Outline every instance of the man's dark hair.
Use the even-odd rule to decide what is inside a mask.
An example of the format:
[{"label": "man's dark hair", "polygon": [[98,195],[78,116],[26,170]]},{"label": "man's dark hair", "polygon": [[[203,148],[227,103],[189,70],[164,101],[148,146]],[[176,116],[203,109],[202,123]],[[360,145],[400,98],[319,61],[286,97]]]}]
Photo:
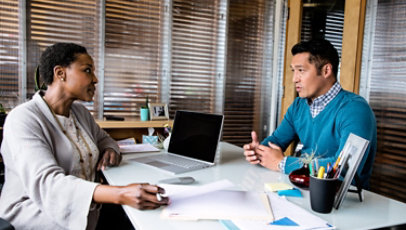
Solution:
[{"label": "man's dark hair", "polygon": [[55,66],[59,65],[63,67],[67,67],[68,66],[77,59],[78,54],[87,54],[87,51],[85,47],[72,43],[55,43],[54,45],[47,47],[45,51],[42,54],[40,58],[39,69],[39,73],[43,81],[46,85],[50,85],[53,81],[53,70]]},{"label": "man's dark hair", "polygon": [[329,62],[332,66],[335,78],[337,78],[339,59],[338,53],[334,46],[328,41],[323,39],[315,39],[308,41],[303,41],[295,45],[291,50],[292,56],[297,54],[306,52],[310,53],[309,58],[309,62],[315,64],[318,74],[321,74],[322,67]]}]

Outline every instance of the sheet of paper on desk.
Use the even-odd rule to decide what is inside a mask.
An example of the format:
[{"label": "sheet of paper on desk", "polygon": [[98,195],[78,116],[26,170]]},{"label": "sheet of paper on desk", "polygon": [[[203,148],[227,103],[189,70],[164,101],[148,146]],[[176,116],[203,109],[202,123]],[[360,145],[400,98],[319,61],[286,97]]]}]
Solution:
[{"label": "sheet of paper on desk", "polygon": [[150,144],[133,144],[129,145],[119,145],[120,152],[123,153],[133,153],[150,152],[155,152],[160,151],[159,149]]},{"label": "sheet of paper on desk", "polygon": [[124,139],[117,141],[117,143],[119,146],[132,145],[136,144],[135,138],[126,138],[128,139]]},{"label": "sheet of paper on desk", "polygon": [[134,153],[149,152],[153,152],[160,151],[159,149],[150,144],[136,144],[136,142],[134,138],[128,138],[126,139],[125,139],[117,141],[117,143],[119,147],[121,153]]},{"label": "sheet of paper on desk", "polygon": [[214,191],[228,189],[234,187],[233,183],[228,180],[221,180],[207,184],[199,186],[194,186],[174,185],[170,185],[160,184],[160,186],[164,188],[166,192],[165,196],[166,195],[169,196],[171,200],[171,202],[177,202],[177,200],[182,200],[189,197],[198,196],[202,194],[206,194]]},{"label": "sheet of paper on desk", "polygon": [[273,212],[275,221],[271,223],[264,224],[263,222],[246,220],[233,220],[232,222],[241,230],[249,229],[250,230],[285,230],[283,229],[289,230],[322,229],[335,229],[335,227],[331,226],[324,220],[319,217],[292,203],[282,197],[280,197],[273,193],[268,193],[269,199],[272,205],[272,212]]},{"label": "sheet of paper on desk", "polygon": [[254,219],[265,223],[273,220],[273,216],[267,199],[264,193],[241,191],[219,189],[215,190],[212,188],[220,188],[223,183],[227,184],[232,182],[221,181],[203,186],[197,186],[192,189],[183,190],[182,192],[172,195],[168,193],[171,203],[162,212],[161,217],[164,218],[186,220],[211,219]]}]

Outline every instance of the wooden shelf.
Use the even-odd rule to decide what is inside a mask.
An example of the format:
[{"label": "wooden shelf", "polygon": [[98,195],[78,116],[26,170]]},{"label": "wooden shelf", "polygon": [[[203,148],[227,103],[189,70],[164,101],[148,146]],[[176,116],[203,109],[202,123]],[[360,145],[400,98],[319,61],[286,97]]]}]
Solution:
[{"label": "wooden shelf", "polygon": [[142,139],[142,135],[148,135],[148,128],[151,127],[155,129],[154,136],[157,133],[164,134],[164,128],[167,123],[171,128],[173,125],[173,120],[160,120],[144,121],[136,120],[114,121],[96,120],[97,124],[107,132],[112,138],[117,140],[129,138],[136,138],[137,143],[141,143]]}]

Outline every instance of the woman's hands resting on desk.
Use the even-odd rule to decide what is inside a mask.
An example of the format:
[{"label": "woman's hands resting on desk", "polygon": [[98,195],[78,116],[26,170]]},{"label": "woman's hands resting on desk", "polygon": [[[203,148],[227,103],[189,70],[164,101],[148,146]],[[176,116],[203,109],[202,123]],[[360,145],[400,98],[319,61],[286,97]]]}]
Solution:
[{"label": "woman's hands resting on desk", "polygon": [[[155,185],[146,184],[145,182],[141,184],[132,184],[125,186],[121,186],[99,185],[95,188],[93,195],[93,200],[98,203],[111,203],[123,205],[128,205],[135,208],[142,210],[155,209],[163,205],[167,205],[169,200],[167,197],[162,197],[159,201],[157,197],[157,193],[161,194],[165,193],[164,189]],[[116,166],[120,164],[122,158],[120,154],[117,153],[112,149],[109,148],[104,150],[103,155],[99,162],[97,166],[97,170],[104,170],[108,166]]]},{"label": "woman's hands resting on desk", "polygon": [[98,203],[111,203],[123,205],[128,205],[135,208],[142,210],[146,210],[155,209],[163,205],[167,205],[169,200],[167,197],[164,197],[159,201],[157,197],[157,193],[161,194],[165,193],[164,189],[155,185],[152,185],[143,183],[141,184],[132,184],[125,186],[120,186],[98,185],[95,190],[93,194],[93,200]]},{"label": "woman's hands resting on desk", "polygon": [[103,155],[101,159],[99,161],[97,167],[97,171],[102,170],[103,170],[108,166],[118,166],[120,163],[122,159],[122,156],[114,151],[113,149],[109,148],[108,148],[103,151]]}]

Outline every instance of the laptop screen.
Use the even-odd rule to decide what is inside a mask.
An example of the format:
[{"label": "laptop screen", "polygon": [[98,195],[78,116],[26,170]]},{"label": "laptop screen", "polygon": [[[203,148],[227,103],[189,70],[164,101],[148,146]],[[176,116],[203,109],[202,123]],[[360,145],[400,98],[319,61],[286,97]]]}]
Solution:
[{"label": "laptop screen", "polygon": [[186,111],[176,111],[173,128],[168,149],[168,152],[171,153],[193,158],[213,163],[214,162],[217,146],[220,138],[223,122],[223,115],[210,114]]}]

